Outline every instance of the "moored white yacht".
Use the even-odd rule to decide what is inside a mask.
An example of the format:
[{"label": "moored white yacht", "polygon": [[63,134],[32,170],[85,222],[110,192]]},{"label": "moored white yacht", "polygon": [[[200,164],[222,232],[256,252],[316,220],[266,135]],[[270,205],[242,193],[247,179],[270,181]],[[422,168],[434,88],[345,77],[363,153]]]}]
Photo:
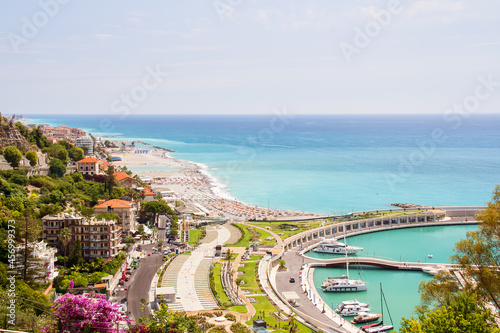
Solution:
[{"label": "moored white yacht", "polygon": [[341,292],[362,291],[366,291],[367,288],[364,282],[360,280],[353,280],[346,278],[327,278],[321,286],[324,291],[331,292]]},{"label": "moored white yacht", "polygon": [[364,303],[360,302],[355,299],[353,300],[344,301],[339,305],[340,304],[336,305],[339,307],[334,311],[339,312],[346,307],[353,306],[364,307],[368,307],[369,305],[369,303]]},{"label": "moored white yacht", "polygon": [[313,251],[321,253],[340,254],[355,254],[363,249],[362,247],[358,247],[347,245],[341,242],[334,238],[326,239],[320,242],[318,246]]},{"label": "moored white yacht", "polygon": [[[343,276],[339,277],[329,277],[323,282],[321,286],[325,292],[342,292],[363,291],[367,290],[365,283],[361,280],[353,280],[349,279],[349,263],[347,255],[347,252],[345,252],[346,270],[347,274]],[[345,234],[344,236],[344,243],[345,241]]]},{"label": "moored white yacht", "polygon": [[428,266],[422,267],[422,271],[426,273],[431,275],[435,275],[443,271],[445,271],[447,270],[445,266],[439,265],[435,265],[437,266]]},{"label": "moored white yacht", "polygon": [[346,306],[339,312],[338,313],[343,317],[356,316],[360,314],[358,313],[364,312],[368,312],[372,309],[371,308],[355,306]]}]

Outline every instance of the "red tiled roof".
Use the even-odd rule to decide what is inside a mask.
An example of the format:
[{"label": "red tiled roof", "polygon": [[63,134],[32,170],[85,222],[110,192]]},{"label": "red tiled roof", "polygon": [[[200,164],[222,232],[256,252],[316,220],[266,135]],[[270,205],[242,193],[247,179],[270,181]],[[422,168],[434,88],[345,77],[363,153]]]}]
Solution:
[{"label": "red tiled roof", "polygon": [[78,163],[95,163],[99,161],[98,159],[91,157],[87,157],[77,162]]},{"label": "red tiled roof", "polygon": [[113,208],[120,208],[129,207],[129,208],[133,207],[133,202],[129,201],[122,200],[116,199],[112,199],[99,204],[93,207],[96,208],[106,208],[110,206]]}]

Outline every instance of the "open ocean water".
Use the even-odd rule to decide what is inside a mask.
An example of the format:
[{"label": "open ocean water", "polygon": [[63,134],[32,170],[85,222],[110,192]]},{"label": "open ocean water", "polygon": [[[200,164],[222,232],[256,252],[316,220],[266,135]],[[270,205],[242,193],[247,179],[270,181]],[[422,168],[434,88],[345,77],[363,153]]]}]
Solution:
[{"label": "open ocean water", "polygon": [[412,203],[430,205],[482,205],[490,199],[494,186],[500,182],[500,115],[472,115],[468,118],[452,121],[436,115],[275,115],[238,116],[224,115],[146,115],[142,116],[84,115],[24,115],[34,122],[79,127],[96,136],[116,140],[141,141],[177,151],[172,156],[204,164],[226,192],[244,202],[275,208],[324,213],[344,214],[349,212],[390,208],[391,203]]}]

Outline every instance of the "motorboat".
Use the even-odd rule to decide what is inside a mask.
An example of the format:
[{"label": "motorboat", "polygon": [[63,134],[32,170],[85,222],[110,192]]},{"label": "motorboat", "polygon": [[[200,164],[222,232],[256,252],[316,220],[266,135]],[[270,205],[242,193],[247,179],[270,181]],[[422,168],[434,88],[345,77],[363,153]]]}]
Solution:
[{"label": "motorboat", "polygon": [[358,324],[361,323],[366,323],[370,322],[375,321],[382,317],[382,314],[378,313],[373,313],[361,312],[350,322]]},{"label": "motorboat", "polygon": [[319,244],[313,251],[321,253],[340,254],[355,254],[364,248],[360,247],[351,246],[341,242],[334,238],[330,238],[332,239],[327,239],[320,242]]},{"label": "motorboat", "polygon": [[337,309],[334,311],[338,312],[342,311],[343,308],[351,306],[366,307],[370,306],[369,305],[369,303],[364,303],[360,302],[355,299],[354,300],[350,300],[341,302],[341,304],[337,304]]},{"label": "motorboat", "polygon": [[446,267],[440,265],[436,265],[434,266],[426,266],[422,267],[422,271],[433,276],[443,271],[446,271]]},{"label": "motorboat", "polygon": [[366,291],[367,289],[366,285],[362,280],[340,279],[326,279],[321,286],[325,292],[343,292],[362,291]]},{"label": "motorboat", "polygon": [[363,312],[367,312],[371,311],[371,308],[355,306],[348,306],[343,308],[339,313],[342,317],[356,316]]},{"label": "motorboat", "polygon": [[365,332],[370,333],[377,333],[388,332],[388,331],[393,329],[394,327],[393,325],[385,324],[383,324],[383,322],[380,323],[372,327],[364,329]]}]

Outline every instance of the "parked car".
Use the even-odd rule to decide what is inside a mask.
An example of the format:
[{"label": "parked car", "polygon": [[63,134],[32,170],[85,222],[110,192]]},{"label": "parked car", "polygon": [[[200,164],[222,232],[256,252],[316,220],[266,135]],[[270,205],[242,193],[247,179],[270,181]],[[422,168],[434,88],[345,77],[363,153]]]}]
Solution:
[{"label": "parked car", "polygon": [[295,278],[294,277],[290,277],[289,282],[291,283],[295,283]]}]

